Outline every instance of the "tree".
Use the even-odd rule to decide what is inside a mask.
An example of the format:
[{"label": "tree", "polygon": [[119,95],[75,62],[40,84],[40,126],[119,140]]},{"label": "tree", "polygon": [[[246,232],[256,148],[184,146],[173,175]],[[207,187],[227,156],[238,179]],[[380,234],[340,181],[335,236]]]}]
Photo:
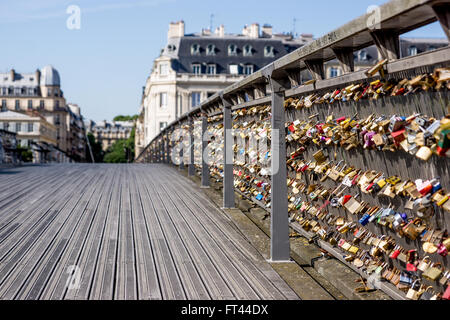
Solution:
[{"label": "tree", "polygon": [[119,116],[114,117],[113,121],[132,121],[136,120],[139,116],[140,115],[132,115],[134,116],[126,115],[127,116],[121,115],[117,115]]},{"label": "tree", "polygon": [[128,139],[124,140],[117,140],[107,151],[103,159],[104,162],[109,163],[126,163],[131,162],[134,158],[134,146],[135,128],[133,128]]}]

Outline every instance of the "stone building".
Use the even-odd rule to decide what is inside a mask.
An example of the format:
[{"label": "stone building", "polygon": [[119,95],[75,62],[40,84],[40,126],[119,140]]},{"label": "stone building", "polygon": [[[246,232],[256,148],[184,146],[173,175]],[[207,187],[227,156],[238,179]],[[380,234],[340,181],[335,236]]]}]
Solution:
[{"label": "stone building", "polygon": [[170,23],[167,43],[158,58],[154,60],[151,72],[143,89],[139,118],[136,124],[136,155],[168,124],[199,104],[212,95],[288,53],[312,40],[312,35],[305,34],[298,38],[294,38],[288,34],[274,34],[270,25],[261,26],[256,23],[244,27],[241,34],[226,34],[223,26],[218,27],[214,33],[209,30],[204,30],[200,33],[185,34],[185,25],[183,21],[174,23]]},{"label": "stone building", "polygon": [[[49,65],[33,73],[18,73],[13,69],[6,73],[0,73],[0,107],[2,111],[8,110],[21,113],[25,113],[29,111],[38,111],[48,122],[56,127],[56,138],[55,147],[64,152],[70,157],[72,157],[72,146],[71,131],[76,129],[70,125],[72,124],[70,110],[67,105],[61,86],[60,76],[57,70]],[[82,142],[77,140],[77,144]]]},{"label": "stone building", "polygon": [[129,138],[132,130],[135,124],[134,121],[117,121],[109,122],[105,120],[98,123],[92,123],[91,129],[96,141],[100,142],[102,146],[102,150],[106,151],[109,147],[113,145],[115,141],[121,140],[125,140]]}]

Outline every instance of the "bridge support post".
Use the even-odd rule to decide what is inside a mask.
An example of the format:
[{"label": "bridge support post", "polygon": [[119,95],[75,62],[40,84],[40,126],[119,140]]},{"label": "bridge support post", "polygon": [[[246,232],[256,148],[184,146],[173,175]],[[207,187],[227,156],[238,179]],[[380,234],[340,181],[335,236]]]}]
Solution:
[{"label": "bridge support post", "polygon": [[272,93],[271,100],[271,111],[272,115],[271,122],[272,129],[271,154],[271,262],[285,262],[290,261],[290,250],[289,233],[287,181],[286,154],[285,127],[285,111],[284,107],[285,93],[285,88],[278,79],[273,78],[273,68],[269,68],[265,76],[268,78]]},{"label": "bridge support post", "polygon": [[189,144],[188,151],[189,149],[189,157],[188,172],[188,176],[194,176],[195,174],[194,155],[195,148],[194,143],[194,122],[192,118],[193,117],[189,117]]},{"label": "bridge support post", "polygon": [[354,62],[353,49],[349,47],[347,48],[343,47],[345,48],[333,48],[333,51],[337,58],[339,62],[344,74],[354,72]]},{"label": "bridge support post", "polygon": [[[210,169],[207,161],[208,159],[209,158],[205,158],[205,153],[208,147],[208,143],[209,137],[207,132],[208,128],[207,116],[204,112],[201,119],[202,121],[201,133],[202,145],[201,151],[202,153],[202,166],[201,183],[201,187],[204,188],[209,188],[210,186]],[[209,157],[209,153],[207,156]]]},{"label": "bridge support post", "polygon": [[443,30],[446,35],[448,40],[450,41],[450,4],[448,3],[439,3],[441,4],[436,4],[432,6],[433,9],[438,19]]},{"label": "bridge support post", "polygon": [[224,163],[223,192],[223,208],[235,208],[234,178],[233,171],[233,145],[232,126],[231,107],[231,103],[222,97],[223,111],[224,135],[224,155],[223,159]]},{"label": "bridge support post", "polygon": [[381,29],[379,30],[375,30],[370,33],[374,41],[377,48],[384,59],[393,60],[399,59],[400,55],[400,50],[399,35],[396,30]]}]

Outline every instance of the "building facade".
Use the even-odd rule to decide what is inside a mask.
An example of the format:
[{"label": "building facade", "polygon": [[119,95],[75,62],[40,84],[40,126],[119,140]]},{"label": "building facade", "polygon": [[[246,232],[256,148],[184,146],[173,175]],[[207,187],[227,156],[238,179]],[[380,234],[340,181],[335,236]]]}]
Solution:
[{"label": "building facade", "polygon": [[117,140],[125,140],[129,138],[132,131],[135,125],[135,121],[118,121],[108,122],[107,120],[97,123],[91,122],[90,130],[92,130],[92,133],[97,141],[101,143],[103,152],[105,151],[114,144]]},{"label": "building facade", "polygon": [[215,93],[242,79],[284,55],[298,48],[312,40],[312,35],[304,35],[294,39],[291,35],[283,34],[273,34],[271,26],[265,25],[260,29],[259,23],[244,27],[241,34],[226,34],[223,26],[218,27],[213,34],[210,30],[204,30],[200,33],[186,35],[184,21],[169,24],[168,41],[158,58],[154,60],[153,67],[143,90],[139,116],[136,125],[135,146],[137,155],[165,126],[196,106]]},{"label": "building facade", "polygon": [[15,133],[6,130],[0,129],[0,165],[5,164],[16,164],[18,160],[17,153],[17,138]]},{"label": "building facade", "polygon": [[64,152],[56,147],[57,141],[57,127],[46,120],[41,114],[36,111],[29,111],[25,114],[11,111],[0,112],[0,129],[9,131],[15,134],[17,143],[17,147],[25,148],[29,147],[33,155],[33,163],[63,162],[62,160]]},{"label": "building facade", "polygon": [[9,110],[14,112],[25,113],[32,111],[36,111],[45,118],[48,122],[56,127],[56,142],[53,143],[55,147],[65,153],[70,157],[76,156],[72,154],[72,143],[86,143],[79,141],[73,142],[71,131],[76,130],[72,125],[71,116],[71,112],[66,102],[61,86],[60,77],[58,71],[49,65],[33,73],[18,73],[13,69],[6,73],[0,73],[0,105],[1,111],[5,111]]}]

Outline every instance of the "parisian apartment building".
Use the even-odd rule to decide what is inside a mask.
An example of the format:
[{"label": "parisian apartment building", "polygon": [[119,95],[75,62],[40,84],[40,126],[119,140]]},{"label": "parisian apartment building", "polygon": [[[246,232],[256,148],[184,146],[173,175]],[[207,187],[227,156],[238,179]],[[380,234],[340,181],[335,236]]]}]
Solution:
[{"label": "parisian apartment building", "polygon": [[79,107],[73,104],[67,105],[61,86],[60,76],[57,70],[49,64],[41,69],[37,69],[34,73],[19,73],[12,69],[6,73],[0,73],[0,103],[1,110],[0,115],[0,119],[9,130],[20,133],[18,137],[18,143],[22,146],[30,146],[41,142],[38,138],[25,134],[30,132],[22,130],[30,130],[29,123],[31,121],[16,122],[12,125],[8,125],[6,120],[2,120],[2,117],[10,118],[12,113],[1,116],[6,112],[12,112],[34,117],[39,113],[50,126],[55,128],[55,139],[51,141],[51,147],[57,149],[67,157],[75,161],[84,161],[86,157],[86,142],[85,131],[82,118]]},{"label": "parisian apartment building", "polygon": [[308,33],[295,38],[290,34],[276,34],[270,25],[261,26],[256,23],[244,27],[241,34],[227,34],[223,25],[219,27],[213,32],[206,28],[199,33],[185,34],[185,24],[182,20],[174,23],[170,23],[166,44],[159,57],[155,59],[150,73],[143,89],[139,118],[136,124],[136,134],[135,139],[136,155],[167,125],[217,92],[242,79],[277,59],[311,41],[313,36]]},{"label": "parisian apartment building", "polygon": [[100,143],[103,151],[107,151],[116,141],[121,140],[125,140],[129,138],[133,129],[135,125],[135,121],[114,121],[110,122],[105,120],[97,123],[91,120],[84,122],[87,130],[92,133],[96,141]]}]

